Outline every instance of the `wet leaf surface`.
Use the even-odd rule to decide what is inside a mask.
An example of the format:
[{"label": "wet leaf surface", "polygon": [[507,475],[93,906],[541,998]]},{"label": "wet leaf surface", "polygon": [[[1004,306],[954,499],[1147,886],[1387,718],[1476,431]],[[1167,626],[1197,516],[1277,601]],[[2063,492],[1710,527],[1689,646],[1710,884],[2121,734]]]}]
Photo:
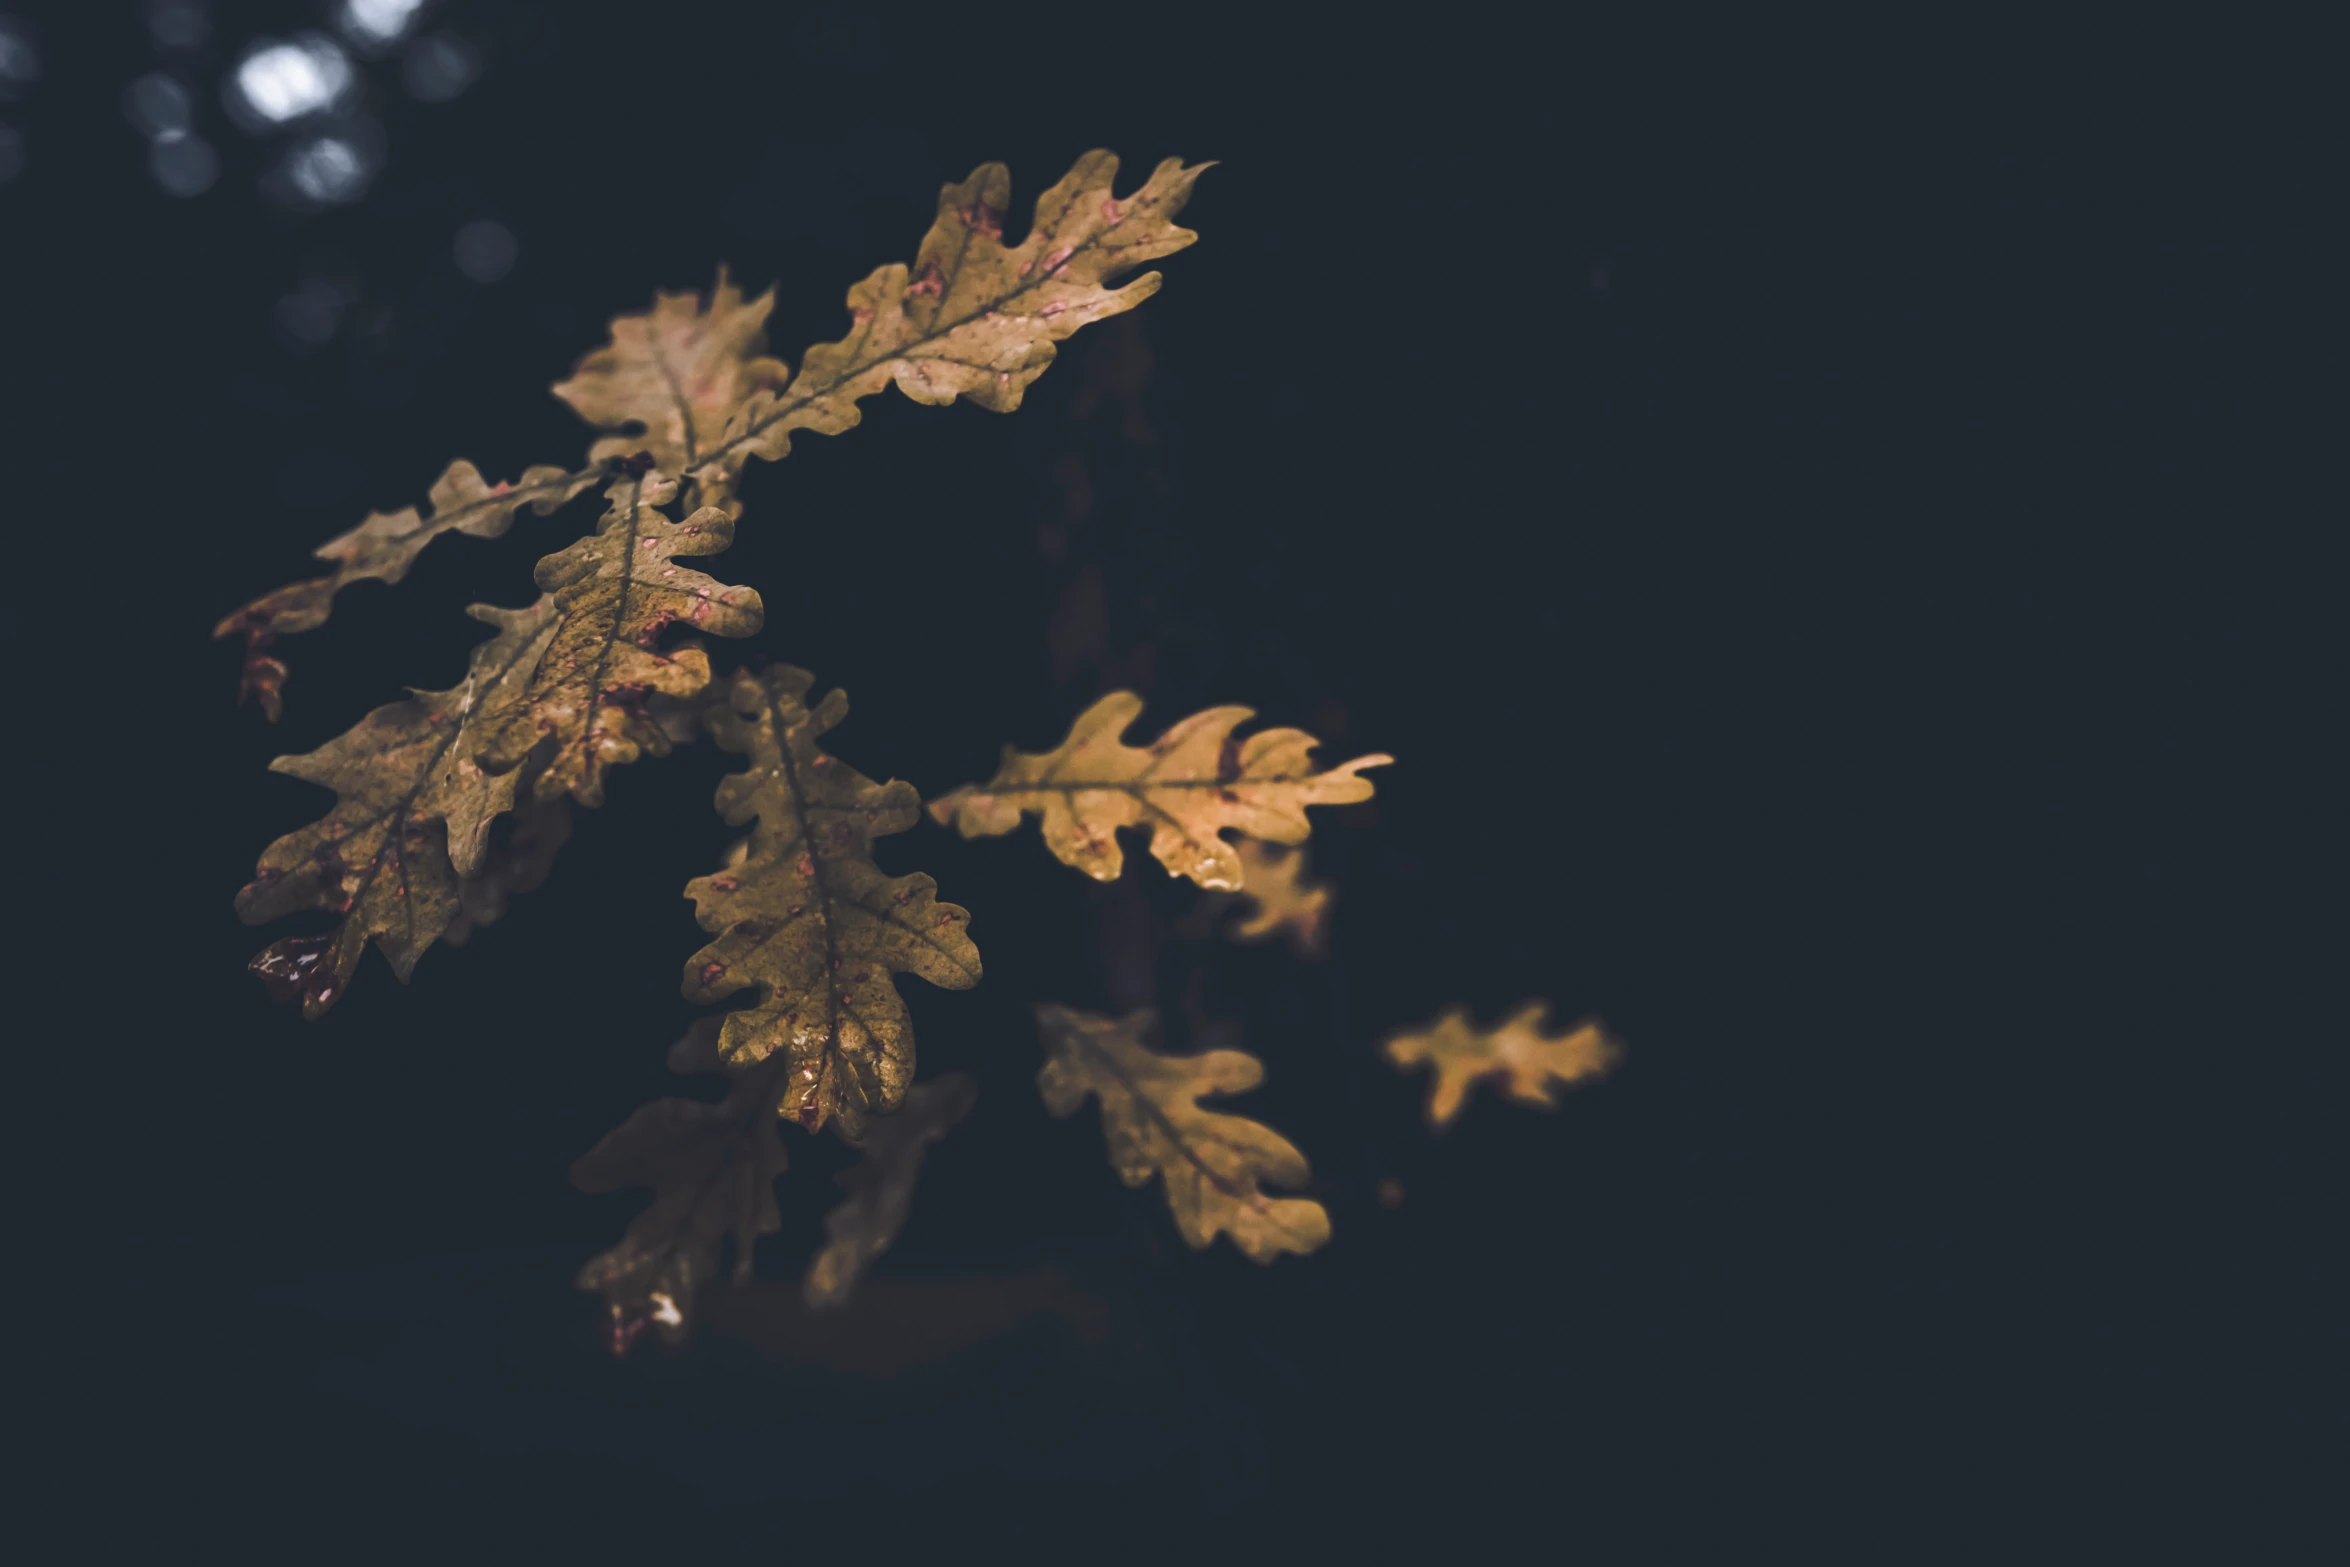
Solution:
[{"label": "wet leaf surface", "polygon": [[460,878],[481,871],[492,821],[514,803],[517,779],[485,772],[476,758],[484,727],[520,698],[518,688],[556,631],[555,604],[546,597],[522,610],[476,605],[470,612],[500,629],[474,651],[466,683],[377,708],[342,736],[311,753],[277,758],[271,769],[334,789],[340,798],[325,818],[270,844],[235,904],[241,918],[253,925],[314,908],[343,916],[330,935],[291,937],[265,951],[252,966],[282,999],[300,1002],[309,1018],[321,1015],[346,989],[367,941],[375,940],[402,979],[460,915]]},{"label": "wet leaf surface", "polygon": [[811,711],[805,700],[814,678],[804,670],[773,664],[762,674],[736,673],[710,722],[720,745],[751,763],[719,785],[717,807],[730,826],[753,825],[743,858],[688,885],[698,922],[716,938],[687,960],[683,989],[688,1000],[708,1004],[756,987],[757,1002],[727,1015],[716,1050],[736,1070],[781,1055],[789,1071],[780,1111],[812,1131],[837,1118],[847,1136],[859,1136],[866,1117],[895,1110],[913,1074],[912,1028],[891,975],[910,972],[950,990],[976,985],[982,970],[965,909],[938,901],[929,875],[886,876],[871,859],[872,839],[906,830],[919,818],[918,796],[905,782],[878,785],[820,749],[817,741],[848,714],[846,694],[834,689]]},{"label": "wet leaf surface", "polygon": [[1237,848],[1219,835],[1228,830],[1277,844],[1300,844],[1310,835],[1306,807],[1352,803],[1371,798],[1374,784],[1360,770],[1393,762],[1386,754],[1365,755],[1318,774],[1312,768],[1316,738],[1296,728],[1269,729],[1239,740],[1232,732],[1255,714],[1237,705],[1207,709],[1175,724],[1148,747],[1127,746],[1120,738],[1140,715],[1144,702],[1132,692],[1113,692],[1078,717],[1066,741],[1050,752],[1029,755],[1007,746],[997,774],[985,783],[962,787],[930,803],[932,816],[969,837],[1002,835],[1016,829],[1025,815],[1040,816],[1046,845],[1058,859],[1101,881],[1116,880],[1124,861],[1115,831],[1127,826],[1148,826],[1151,852],[1171,872],[1215,890],[1240,890],[1245,868]]}]

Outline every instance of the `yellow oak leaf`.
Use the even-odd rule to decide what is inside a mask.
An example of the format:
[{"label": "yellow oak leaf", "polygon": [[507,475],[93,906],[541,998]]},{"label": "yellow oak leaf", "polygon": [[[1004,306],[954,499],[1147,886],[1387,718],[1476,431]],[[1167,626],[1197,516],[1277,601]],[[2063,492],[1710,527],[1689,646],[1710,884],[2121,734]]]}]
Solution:
[{"label": "yellow oak leaf", "polygon": [[1450,1008],[1428,1030],[1399,1032],[1384,1043],[1383,1055],[1401,1070],[1429,1064],[1436,1071],[1427,1110],[1430,1123],[1441,1128],[1458,1116],[1473,1085],[1481,1079],[1495,1079],[1516,1101],[1555,1109],[1559,1087],[1601,1076],[1621,1058],[1621,1045],[1596,1022],[1587,1022],[1562,1036],[1544,1034],[1548,1004],[1533,1000],[1489,1032],[1476,1029],[1467,1008]]},{"label": "yellow oak leaf", "polygon": [[802,1286],[806,1305],[820,1309],[844,1305],[858,1282],[904,1227],[927,1145],[937,1141],[967,1115],[976,1099],[976,1086],[970,1075],[958,1072],[909,1087],[899,1111],[872,1121],[859,1145],[863,1159],[836,1178],[849,1195],[825,1216],[827,1242],[812,1261]]},{"label": "yellow oak leaf", "polygon": [[696,645],[661,652],[660,639],[673,624],[733,638],[753,634],[763,622],[761,597],[750,588],[724,585],[675,561],[720,552],[732,543],[735,521],[717,507],[704,507],[679,523],[658,509],[678,492],[675,480],[657,471],[617,478],[606,492],[610,503],[598,531],[537,562],[536,580],[557,605],[558,626],[521,699],[492,720],[481,752],[484,765],[500,773],[532,763],[530,797],[543,801],[567,793],[585,806],[602,804],[604,770],[646,754],[667,755],[674,739],[648,701],[653,695],[693,698],[711,682],[708,655]]},{"label": "yellow oak leaf", "polygon": [[481,871],[491,822],[514,804],[516,779],[485,773],[476,755],[483,728],[519,699],[519,690],[554,635],[557,619],[552,597],[519,610],[477,604],[468,612],[499,630],[473,651],[468,680],[450,691],[423,693],[376,709],[343,735],[311,753],[276,758],[271,769],[332,788],[340,797],[326,818],[276,840],[264,851],[254,880],[239,893],[235,908],[252,925],[310,908],[342,914],[340,926],[324,935],[286,938],[265,949],[251,965],[281,999],[301,1001],[306,1017],[320,1016],[346,988],[366,943],[373,938],[405,982],[419,957],[460,915],[460,878]]},{"label": "yellow oak leaf", "polygon": [[1302,957],[1319,957],[1323,949],[1332,890],[1324,885],[1305,883],[1306,851],[1303,847],[1284,848],[1245,838],[1235,845],[1244,870],[1243,890],[1238,896],[1249,907],[1231,929],[1233,939],[1252,942],[1286,932],[1293,951]]},{"label": "yellow oak leaf", "polygon": [[242,633],[248,643],[239,699],[256,696],[272,723],[282,717],[283,662],[264,653],[277,637],[313,630],[328,619],[335,594],[361,579],[399,583],[427,544],[451,531],[482,538],[502,536],[523,506],[542,516],[554,511],[595,482],[596,470],[572,472],[546,465],[530,467],[518,481],[487,484],[472,462],[454,461],[431,486],[426,513],[413,506],[391,513],[372,513],[357,527],[318,547],[315,557],[334,564],[331,574],[291,584],[254,600],[223,618],[214,629],[216,639]]},{"label": "yellow oak leaf", "polygon": [[1190,1056],[1161,1055],[1146,1044],[1157,1033],[1158,1016],[1147,1008],[1119,1020],[1047,1004],[1037,1009],[1047,1060],[1038,1081],[1049,1114],[1063,1118],[1077,1111],[1089,1096],[1099,1099],[1110,1162],[1127,1186],[1138,1187],[1160,1176],[1179,1232],[1193,1249],[1206,1248],[1220,1232],[1229,1234],[1241,1253],[1262,1264],[1285,1252],[1307,1254],[1329,1241],[1331,1230],[1326,1209],[1311,1199],[1270,1197],[1259,1183],[1297,1189],[1310,1180],[1309,1162],[1295,1146],[1262,1123],[1200,1107],[1199,1097],[1243,1092],[1263,1080],[1261,1062],[1244,1052],[1224,1048]]},{"label": "yellow oak leaf", "polygon": [[696,293],[656,294],[653,311],[614,319],[609,344],[585,357],[554,393],[596,428],[617,432],[597,441],[589,451],[592,463],[648,451],[660,470],[674,475],[692,470],[720,445],[729,424],[755,390],[782,388],[788,376],[783,362],[765,355],[765,322],[773,303],[773,289],[747,302],[721,269],[706,306]]},{"label": "yellow oak leaf", "polygon": [[[1038,199],[1030,231],[1016,247],[1002,243],[1011,182],[1003,164],[988,163],[941,191],[936,217],[912,264],[886,264],[848,291],[851,331],[836,343],[811,347],[789,383],[765,390],[773,360],[745,360],[760,369],[736,378],[751,390],[719,440],[699,445],[700,457],[675,470],[706,483],[724,483],[749,458],[781,459],[797,429],[835,435],[859,423],[858,401],[893,384],[917,402],[936,405],[963,397],[991,411],[1011,411],[1056,355],[1055,344],[1089,323],[1129,310],[1157,291],[1161,277],[1150,272],[1114,290],[1104,285],[1140,265],[1189,246],[1197,237],[1173,222],[1206,166],[1165,159],[1141,187],[1122,199],[1114,195],[1115,155],[1091,151]],[[732,321],[766,313],[763,299],[737,308]]]},{"label": "yellow oak leaf", "polygon": [[1142,698],[1123,690],[1103,697],[1077,719],[1062,746],[1043,754],[1026,754],[1007,746],[998,772],[988,782],[955,790],[929,804],[934,818],[968,837],[1008,834],[1029,814],[1040,816],[1046,845],[1057,858],[1099,880],[1115,880],[1124,865],[1115,830],[1139,824],[1151,827],[1150,851],[1168,870],[1214,890],[1240,890],[1245,869],[1237,848],[1219,835],[1226,829],[1273,843],[1296,844],[1309,837],[1308,806],[1352,803],[1371,797],[1374,784],[1360,770],[1393,762],[1384,753],[1364,756],[1317,774],[1310,756],[1319,742],[1299,729],[1271,729],[1237,740],[1232,730],[1255,715],[1245,706],[1207,709],[1174,725],[1148,747],[1128,747],[1119,738],[1142,712]]},{"label": "yellow oak leaf", "polygon": [[804,702],[814,677],[779,663],[758,674],[738,671],[709,721],[720,746],[748,758],[750,767],[721,781],[716,805],[729,826],[754,825],[746,854],[724,869],[688,884],[698,922],[716,938],[687,961],[683,988],[688,1001],[712,1003],[748,987],[760,989],[756,1005],[726,1014],[716,1054],[736,1071],[779,1054],[789,1063],[779,1111],[814,1132],[830,1118],[852,1139],[861,1134],[867,1117],[891,1113],[904,1095],[914,1068],[914,1039],[892,973],[911,972],[945,989],[969,988],[982,973],[964,909],[937,901],[929,875],[886,876],[871,859],[872,839],[907,830],[919,817],[918,796],[906,783],[876,784],[818,748],[818,739],[846,718],[848,700],[837,688],[812,710]]}]

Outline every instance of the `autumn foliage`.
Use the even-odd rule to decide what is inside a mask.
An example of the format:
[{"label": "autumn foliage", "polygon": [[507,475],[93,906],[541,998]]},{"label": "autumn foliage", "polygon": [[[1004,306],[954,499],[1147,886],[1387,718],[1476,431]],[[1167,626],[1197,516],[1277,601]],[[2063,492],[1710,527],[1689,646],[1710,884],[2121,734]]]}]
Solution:
[{"label": "autumn foliage", "polygon": [[[421,505],[372,515],[316,551],[328,571],[262,595],[221,619],[216,635],[243,639],[241,691],[277,719],[289,680],[283,642],[327,623],[338,592],[361,579],[397,583],[436,539],[503,534],[522,511],[549,516],[593,488],[604,506],[594,527],[537,562],[535,600],[468,611],[493,628],[455,684],[376,708],[336,741],[272,766],[335,792],[325,816],[270,843],[235,907],[249,924],[307,913],[327,928],[274,940],[251,964],[272,992],[315,1020],[343,999],[372,943],[404,982],[435,943],[459,944],[552,874],[574,809],[604,804],[606,772],[708,737],[743,764],[717,789],[717,813],[748,836],[686,890],[708,941],[682,959],[683,998],[710,1007],[669,1052],[677,1071],[723,1075],[722,1097],[657,1099],[603,1139],[572,1171],[585,1191],[650,1186],[653,1201],[579,1280],[608,1301],[613,1346],[689,1331],[699,1296],[724,1265],[749,1278],[758,1238],[778,1228],[773,1182],[788,1165],[784,1126],[834,1133],[862,1150],[804,1285],[811,1305],[839,1306],[904,1225],[926,1149],[975,1111],[970,1078],[916,1079],[918,1053],[897,977],[963,989],[983,976],[967,913],[923,874],[887,875],[872,859],[873,840],[915,828],[925,809],[913,784],[871,781],[828,748],[849,702],[786,663],[718,668],[716,650],[762,631],[760,594],[704,570],[748,524],[739,485],[750,461],[785,458],[795,433],[841,434],[860,422],[859,402],[893,385],[916,402],[1014,410],[1068,336],[1151,297],[1160,275],[1132,271],[1194,242],[1175,221],[1205,167],[1170,159],[1121,197],[1113,156],[1093,152],[1040,197],[1024,237],[1008,244],[1009,175],[992,163],[946,188],[912,261],[883,266],[848,291],[848,331],[789,363],[766,352],[771,295],[747,297],[721,272],[709,295],[661,294],[553,390],[597,431],[581,466],[540,465],[493,484],[462,459],[449,465]],[[968,838],[1008,834],[1033,816],[1053,857],[1097,880],[1121,874],[1120,830],[1139,829],[1166,871],[1241,905],[1233,940],[1285,937],[1299,959],[1326,953],[1332,889],[1305,879],[1311,809],[1369,800],[1380,753],[1320,767],[1313,735],[1278,726],[1243,734],[1252,710],[1220,706],[1179,719],[1148,743],[1128,743],[1142,699],[1116,690],[1093,702],[1049,752],[1006,751],[993,777],[936,796],[927,814]],[[1059,1117],[1096,1105],[1111,1165],[1130,1186],[1158,1182],[1180,1235],[1196,1248],[1223,1236],[1252,1260],[1316,1251],[1332,1237],[1326,1206],[1306,1195],[1308,1158],[1272,1127],[1207,1101],[1248,1091],[1266,1067],[1242,1051],[1162,1052],[1150,1011],[1115,1018],[1041,1005],[1045,1107]],[[1484,1035],[1457,1014],[1386,1046],[1395,1064],[1436,1068],[1432,1118],[1450,1122],[1475,1081],[1498,1077],[1518,1099],[1549,1104],[1556,1085],[1602,1072],[1617,1052],[1594,1027],[1556,1040],[1539,1032],[1539,1005]]]}]

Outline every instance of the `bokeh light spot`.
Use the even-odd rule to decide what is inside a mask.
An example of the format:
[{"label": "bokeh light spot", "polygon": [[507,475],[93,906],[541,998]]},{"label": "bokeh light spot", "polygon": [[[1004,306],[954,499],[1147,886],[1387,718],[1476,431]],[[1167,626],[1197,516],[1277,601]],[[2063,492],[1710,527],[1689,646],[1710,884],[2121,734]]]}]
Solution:
[{"label": "bokeh light spot", "polygon": [[192,98],[187,86],[162,72],[151,72],[133,81],[125,91],[123,105],[126,116],[135,128],[151,140],[187,134],[192,128]]},{"label": "bokeh light spot", "polygon": [[231,109],[264,128],[332,109],[344,99],[354,84],[349,58],[332,41],[313,35],[290,42],[262,41],[239,62],[232,77]]},{"label": "bokeh light spot", "polygon": [[0,101],[9,101],[38,81],[42,73],[42,58],[30,25],[10,14],[0,13]]},{"label": "bokeh light spot", "polygon": [[306,353],[321,347],[332,338],[338,328],[348,301],[343,291],[319,278],[307,279],[277,301],[272,310],[272,325],[282,344],[296,353]]},{"label": "bokeh light spot", "polygon": [[455,261],[460,271],[475,283],[490,284],[503,280],[511,271],[518,256],[518,240],[507,227],[494,221],[481,220],[466,224],[457,232],[454,245]]},{"label": "bokeh light spot", "polygon": [[220,174],[220,160],[214,147],[202,137],[187,132],[156,139],[150,146],[148,160],[150,174],[167,193],[182,198],[200,195],[213,186]]},{"label": "bokeh light spot", "polygon": [[284,170],[293,189],[308,201],[324,204],[347,202],[361,194],[372,171],[369,162],[353,142],[339,136],[318,136],[298,144],[289,155]]},{"label": "bokeh light spot", "polygon": [[472,50],[447,35],[432,35],[411,45],[402,59],[403,82],[413,96],[427,103],[443,103],[457,96],[478,74],[480,61]]},{"label": "bokeh light spot", "polygon": [[405,33],[422,7],[422,0],[341,0],[336,19],[338,28],[357,44],[379,48],[398,39]]}]

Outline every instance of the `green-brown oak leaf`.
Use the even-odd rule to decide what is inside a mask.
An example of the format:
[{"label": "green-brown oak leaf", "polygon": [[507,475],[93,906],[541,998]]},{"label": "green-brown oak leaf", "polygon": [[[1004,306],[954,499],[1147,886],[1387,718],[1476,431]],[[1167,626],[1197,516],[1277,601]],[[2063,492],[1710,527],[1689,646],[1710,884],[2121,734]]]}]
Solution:
[{"label": "green-brown oak leaf", "polygon": [[557,606],[557,628],[521,699],[492,719],[482,751],[483,765],[499,772],[531,765],[529,796],[542,801],[566,794],[589,807],[602,804],[605,768],[671,750],[673,737],[647,701],[656,694],[685,700],[699,694],[711,681],[708,654],[694,644],[663,651],[661,641],[673,625],[732,638],[756,633],[764,618],[760,596],[750,588],[724,585],[676,560],[719,553],[732,542],[735,520],[717,507],[705,507],[677,522],[658,508],[676,495],[677,481],[657,471],[616,479],[606,493],[610,504],[597,531],[538,561],[536,580]]},{"label": "green-brown oak leaf", "polygon": [[424,693],[375,709],[346,733],[313,752],[275,759],[271,769],[332,788],[340,798],[325,818],[270,844],[235,907],[249,925],[316,908],[342,915],[341,923],[326,935],[286,938],[266,949],[251,965],[284,1000],[300,1000],[306,1016],[317,1018],[344,992],[367,941],[376,941],[401,979],[460,914],[460,878],[481,871],[491,822],[514,804],[517,779],[484,772],[476,752],[484,727],[519,699],[519,689],[555,635],[558,614],[551,596],[523,609],[476,605],[468,612],[499,629],[472,653],[467,681],[448,691]]},{"label": "green-brown oak leaf", "polygon": [[290,584],[257,598],[221,619],[213,633],[216,639],[242,633],[247,642],[239,699],[257,698],[270,722],[282,717],[283,662],[265,652],[278,637],[314,630],[328,619],[335,594],[361,579],[399,583],[427,544],[451,531],[482,538],[501,536],[524,506],[544,517],[594,483],[596,469],[573,472],[545,464],[528,468],[517,481],[488,484],[473,463],[461,459],[450,464],[430,488],[427,509],[409,506],[392,513],[371,513],[360,525],[317,548],[315,556],[335,567],[329,574]]},{"label": "green-brown oak leaf", "polygon": [[919,817],[919,798],[907,783],[876,784],[818,748],[818,739],[846,717],[848,700],[837,688],[811,711],[805,699],[814,677],[779,663],[758,674],[737,672],[709,719],[719,744],[751,764],[721,782],[715,803],[728,825],[755,824],[743,858],[687,886],[699,923],[715,938],[686,961],[683,989],[687,1000],[709,1004],[752,986],[761,992],[755,1005],[726,1014],[717,1053],[734,1070],[782,1054],[789,1066],[780,1112],[813,1131],[832,1119],[854,1139],[868,1118],[895,1110],[912,1078],[915,1040],[892,973],[910,972],[946,989],[968,988],[982,971],[963,908],[937,901],[932,877],[885,875],[871,859],[872,839],[908,829]]}]

